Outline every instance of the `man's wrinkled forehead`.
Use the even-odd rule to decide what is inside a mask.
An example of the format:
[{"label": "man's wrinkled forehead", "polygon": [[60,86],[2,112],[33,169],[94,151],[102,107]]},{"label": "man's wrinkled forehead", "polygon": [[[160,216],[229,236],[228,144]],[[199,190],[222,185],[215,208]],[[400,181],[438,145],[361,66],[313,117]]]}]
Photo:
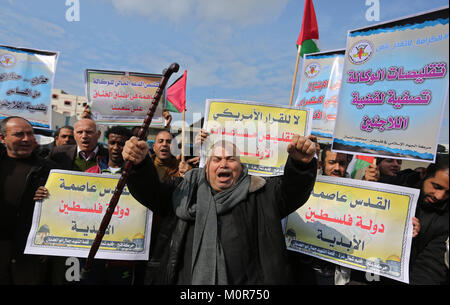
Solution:
[{"label": "man's wrinkled forehead", "polygon": [[96,125],[95,121],[88,119],[82,119],[78,121],[77,121],[74,126],[75,132],[82,130],[91,130],[96,131]]},{"label": "man's wrinkled forehead", "polygon": [[211,157],[215,156],[220,157],[230,157],[234,156],[235,157],[239,157],[239,151],[236,146],[232,143],[228,142],[218,142],[213,145],[210,150],[209,155]]}]

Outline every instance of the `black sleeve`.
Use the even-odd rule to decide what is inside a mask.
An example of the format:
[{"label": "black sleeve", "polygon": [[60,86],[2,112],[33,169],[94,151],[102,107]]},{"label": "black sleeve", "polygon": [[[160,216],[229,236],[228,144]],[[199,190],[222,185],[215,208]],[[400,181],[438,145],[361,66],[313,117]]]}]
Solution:
[{"label": "black sleeve", "polygon": [[401,171],[395,176],[387,176],[385,175],[381,176],[378,182],[383,183],[396,185],[401,186],[417,188],[421,188],[420,184],[421,180],[420,173],[415,171],[411,169],[406,169]]},{"label": "black sleeve", "polygon": [[317,172],[317,159],[313,158],[310,163],[307,164],[300,162],[288,157],[284,171],[284,175],[273,179],[269,184],[273,184],[271,188],[273,187],[273,194],[275,197],[274,201],[276,202],[281,217],[284,218],[299,208],[305,203],[306,203],[313,189],[315,183]]}]

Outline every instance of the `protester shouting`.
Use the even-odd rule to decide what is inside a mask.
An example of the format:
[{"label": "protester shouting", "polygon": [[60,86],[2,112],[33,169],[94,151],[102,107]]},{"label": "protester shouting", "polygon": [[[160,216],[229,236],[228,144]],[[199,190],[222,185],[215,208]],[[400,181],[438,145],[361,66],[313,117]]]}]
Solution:
[{"label": "protester shouting", "polygon": [[282,219],[297,209],[307,201],[313,188],[317,171],[315,144],[307,138],[296,135],[287,148],[289,155],[285,167],[283,176],[266,179],[248,174],[247,167],[240,161],[238,148],[230,142],[220,141],[212,145],[205,167],[189,170],[185,176],[172,183],[161,183],[151,159],[147,155],[148,147],[146,142],[133,137],[126,144],[123,151],[124,159],[131,161],[134,165],[128,180],[128,188],[136,199],[156,213],[173,219],[171,230],[159,235],[157,246],[163,249],[164,255],[161,263],[159,283],[172,284],[282,284],[291,282],[290,267],[287,260],[287,251],[280,223]]}]

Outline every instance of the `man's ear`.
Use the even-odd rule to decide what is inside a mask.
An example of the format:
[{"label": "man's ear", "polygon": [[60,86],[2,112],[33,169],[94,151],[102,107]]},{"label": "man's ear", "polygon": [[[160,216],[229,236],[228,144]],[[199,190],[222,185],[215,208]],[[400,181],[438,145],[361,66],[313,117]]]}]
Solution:
[{"label": "man's ear", "polygon": [[208,182],[210,181],[209,178],[209,159],[208,159],[205,164],[205,170],[206,178]]},{"label": "man's ear", "polygon": [[2,134],[0,134],[0,139],[1,143],[4,143],[5,139],[4,141],[4,135]]}]

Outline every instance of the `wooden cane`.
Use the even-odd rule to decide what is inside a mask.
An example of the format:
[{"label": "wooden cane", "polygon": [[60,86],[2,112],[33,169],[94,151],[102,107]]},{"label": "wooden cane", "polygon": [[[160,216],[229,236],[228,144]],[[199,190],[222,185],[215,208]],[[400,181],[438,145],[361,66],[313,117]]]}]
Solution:
[{"label": "wooden cane", "polygon": [[[118,182],[105,214],[103,218],[96,236],[90,249],[87,260],[82,270],[81,275],[82,278],[86,278],[91,267],[94,258],[102,241],[105,231],[109,224],[112,216],[127,180],[130,171],[132,167],[132,162],[126,161],[122,171],[121,176]],[[172,74],[178,72],[180,66],[176,63],[172,63],[169,68],[163,71],[163,76],[153,98],[152,103],[145,119],[138,133],[138,139],[143,141],[153,117],[153,116],[168,80]]]}]

